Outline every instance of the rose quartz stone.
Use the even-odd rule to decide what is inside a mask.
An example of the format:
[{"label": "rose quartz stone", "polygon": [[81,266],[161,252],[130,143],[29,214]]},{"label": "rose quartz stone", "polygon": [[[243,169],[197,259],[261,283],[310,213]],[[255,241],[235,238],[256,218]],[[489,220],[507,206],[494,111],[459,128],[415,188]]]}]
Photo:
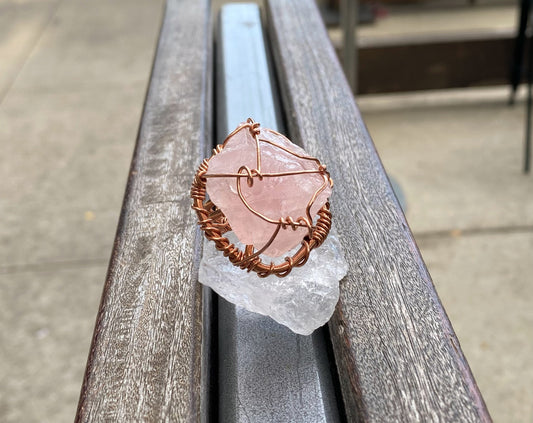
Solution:
[{"label": "rose quartz stone", "polygon": [[[274,221],[291,216],[296,221],[299,216],[305,217],[307,205],[313,195],[325,182],[321,174],[303,174],[278,177],[266,177],[261,181],[256,176],[252,187],[247,186],[246,178],[241,178],[241,190],[244,197],[253,209]],[[207,178],[207,192],[211,201],[222,210],[235,234],[243,244],[255,246],[256,251],[265,246],[278,226],[262,219],[249,211],[238,196],[236,177]],[[252,169],[257,169],[256,143],[248,128],[243,128],[228,140],[223,151],[210,159],[207,174],[238,173],[239,168],[245,165]],[[318,169],[316,162],[299,158],[268,143],[260,142],[261,158],[261,174]],[[285,229],[281,229],[274,241],[263,254],[272,257],[281,256],[301,243],[308,230],[300,226],[294,230],[288,225]],[[259,138],[267,139],[299,155],[308,156],[303,149],[295,145],[285,137],[262,127]],[[315,217],[318,211],[326,202],[331,193],[329,183],[325,190],[320,193],[311,209],[311,217]]]}]

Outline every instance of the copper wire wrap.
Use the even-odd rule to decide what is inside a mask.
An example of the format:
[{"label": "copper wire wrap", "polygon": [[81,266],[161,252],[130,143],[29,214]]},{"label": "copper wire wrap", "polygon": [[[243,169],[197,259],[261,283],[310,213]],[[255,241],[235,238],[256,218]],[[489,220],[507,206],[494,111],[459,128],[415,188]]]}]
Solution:
[{"label": "copper wire wrap", "polygon": [[[272,275],[283,277],[289,274],[293,267],[303,266],[307,262],[311,250],[321,245],[327,237],[331,227],[331,215],[328,202],[317,212],[318,220],[313,225],[313,218],[310,214],[310,209],[317,197],[328,185],[334,186],[326,167],[317,159],[307,156],[302,156],[268,140],[259,139],[260,125],[249,118],[246,123],[242,124],[229,134],[223,144],[219,145],[214,149],[211,158],[204,159],[197,171],[191,187],[192,207],[197,213],[199,226],[205,234],[206,238],[214,242],[218,250],[223,252],[224,256],[228,257],[231,263],[240,268],[255,272],[261,277]],[[245,178],[249,186],[253,186],[253,179],[258,178],[296,175],[306,173],[314,173],[319,174],[324,178],[324,183],[313,195],[306,208],[306,216],[301,216],[296,219],[289,217],[280,217],[277,221],[270,219],[253,209],[245,200],[240,190],[240,178]],[[222,235],[231,230],[230,225],[221,210],[209,200],[206,201],[206,185],[208,177],[236,177],[239,197],[250,212],[277,226],[272,236],[266,245],[257,250],[254,245],[246,245],[244,252]],[[207,174],[210,159],[221,152],[229,138],[243,129],[248,129],[256,141],[257,151],[257,169],[250,169],[244,165],[236,174]],[[318,166],[317,170],[308,170],[288,172],[280,174],[273,174],[261,173],[260,141],[267,142],[295,156],[316,162]],[[309,233],[302,239],[301,248],[291,257],[285,257],[285,261],[279,264],[271,263],[267,264],[262,261],[260,254],[270,246],[280,230],[290,228],[294,229],[298,227],[307,227]],[[269,130],[278,135],[282,135],[274,131]]]}]

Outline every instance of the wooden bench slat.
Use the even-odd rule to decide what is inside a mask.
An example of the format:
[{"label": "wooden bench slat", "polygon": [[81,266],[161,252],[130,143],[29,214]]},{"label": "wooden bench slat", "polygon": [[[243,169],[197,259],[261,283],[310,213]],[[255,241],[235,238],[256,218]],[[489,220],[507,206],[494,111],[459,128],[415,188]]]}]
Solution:
[{"label": "wooden bench slat", "polygon": [[[318,157],[328,166],[335,183],[332,205],[333,214],[350,267],[348,275],[341,283],[341,297],[334,316],[329,325],[349,421],[490,421],[490,417],[404,217],[391,189],[384,170],[352,96],[315,4],[312,0],[269,0],[267,5],[271,38],[281,91],[291,137],[302,142],[308,152]],[[390,69],[390,77],[394,79],[394,70]]]},{"label": "wooden bench slat", "polygon": [[76,421],[183,421],[198,420],[205,415],[205,395],[201,396],[204,359],[207,348],[203,341],[202,287],[197,283],[198,260],[201,242],[189,196],[190,185],[210,138],[210,91],[211,37],[209,0],[169,0],[163,23],[119,224],[89,356]]},{"label": "wooden bench slat", "polygon": [[[219,422],[339,422],[336,398],[327,357],[323,329],[316,331],[313,336],[297,335],[268,317],[247,311],[220,298],[218,310],[219,345]],[[217,127],[219,143],[240,123],[251,117],[265,127],[281,130],[279,101],[274,94],[275,87],[270,74],[259,9],[256,4],[232,4],[223,6],[220,13],[217,38]]]}]

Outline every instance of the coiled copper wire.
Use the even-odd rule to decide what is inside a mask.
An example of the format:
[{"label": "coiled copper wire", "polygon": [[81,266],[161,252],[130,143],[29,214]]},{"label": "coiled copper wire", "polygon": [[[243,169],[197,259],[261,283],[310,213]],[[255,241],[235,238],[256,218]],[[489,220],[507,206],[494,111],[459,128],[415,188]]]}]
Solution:
[{"label": "coiled copper wire", "polygon": [[[260,278],[272,275],[283,277],[289,274],[294,267],[302,266],[307,262],[311,250],[321,245],[329,234],[332,216],[330,211],[328,201],[318,212],[318,221],[313,225],[313,219],[310,215],[310,209],[319,193],[324,190],[327,185],[334,186],[331,178],[325,167],[318,159],[299,155],[267,140],[262,140],[298,157],[315,161],[318,166],[318,170],[297,171],[280,174],[261,174],[261,160],[259,143],[260,125],[249,118],[246,123],[242,124],[229,134],[223,144],[217,146],[213,151],[213,157],[222,151],[228,139],[239,131],[247,128],[256,141],[257,149],[257,169],[250,169],[243,165],[236,174],[207,175],[210,158],[203,160],[196,173],[191,187],[192,207],[196,212],[201,230],[205,233],[206,238],[214,242],[217,249],[223,253],[234,265],[242,269],[256,272]],[[305,173],[318,173],[324,177],[324,184],[316,191],[306,207],[306,216],[301,216],[296,219],[290,217],[282,217],[276,221],[268,218],[250,207],[240,192],[240,179],[245,178],[249,186],[253,185],[254,178],[285,176]],[[265,246],[257,250],[253,245],[246,245],[244,252],[222,235],[231,230],[230,225],[221,210],[216,207],[211,201],[206,201],[206,183],[208,177],[236,177],[239,195],[244,204],[252,213],[277,226],[272,236]],[[291,257],[285,257],[284,263],[276,264],[271,261],[268,265],[262,261],[261,254],[273,241],[279,232],[287,228],[308,227],[308,233],[303,239],[300,249]]]}]

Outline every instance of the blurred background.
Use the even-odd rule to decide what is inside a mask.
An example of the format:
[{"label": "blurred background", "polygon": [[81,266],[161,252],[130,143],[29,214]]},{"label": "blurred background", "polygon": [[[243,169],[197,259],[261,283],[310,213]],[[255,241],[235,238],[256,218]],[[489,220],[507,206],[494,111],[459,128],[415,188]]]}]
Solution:
[{"label": "blurred background", "polygon": [[[490,411],[496,422],[533,422],[533,175],[524,173],[528,42],[517,44],[520,10],[527,16],[528,1],[492,0],[379,0],[364,2],[321,0],[319,4],[369,130],[406,213],[410,225]],[[0,0],[0,377],[0,422],[65,422],[73,420],[99,302],[118,219],[164,5],[163,0],[92,0]],[[513,84],[519,84],[512,106],[509,102]],[[214,13],[223,1],[214,1]]]}]

